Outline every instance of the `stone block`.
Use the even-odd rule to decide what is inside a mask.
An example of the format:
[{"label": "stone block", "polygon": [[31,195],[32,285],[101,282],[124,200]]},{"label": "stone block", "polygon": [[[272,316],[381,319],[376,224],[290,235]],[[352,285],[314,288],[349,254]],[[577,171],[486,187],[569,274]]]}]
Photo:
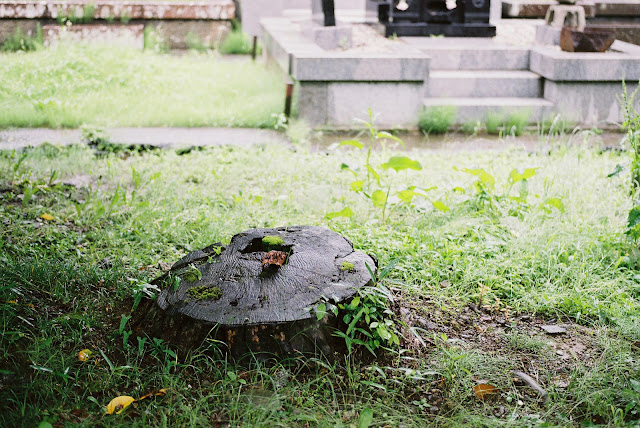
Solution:
[{"label": "stone block", "polygon": [[161,37],[169,43],[169,47],[173,49],[184,49],[188,48],[187,39],[188,34],[198,37],[203,43],[213,46],[217,46],[231,30],[231,23],[227,21],[201,20],[179,20],[161,20],[135,21],[154,26]]},{"label": "stone block", "polygon": [[547,100],[538,98],[499,98],[491,97],[489,98],[426,98],[424,101],[424,107],[428,109],[447,106],[455,108],[456,114],[456,123],[461,124],[479,120],[484,122],[490,114],[496,114],[507,116],[516,112],[526,114],[529,124],[534,124],[553,114],[553,103]]},{"label": "stone block", "polygon": [[296,80],[307,81],[422,81],[426,78],[430,60],[424,56],[414,53],[413,57],[407,56],[397,56],[385,54],[359,55],[312,56],[302,54],[295,56],[292,69],[292,75]]},{"label": "stone block", "polygon": [[[620,123],[624,120],[620,101],[622,92],[622,82],[571,82],[546,80],[544,88],[544,94],[545,98],[555,103],[556,109],[562,116],[587,126],[594,126],[615,123]],[[638,81],[627,80],[627,87],[630,93],[638,87]]]},{"label": "stone block", "polygon": [[382,128],[405,127],[415,127],[422,104],[423,82],[333,82],[328,84],[328,111],[327,124],[342,126],[354,126],[354,119],[368,120],[368,109],[370,108],[376,118],[376,124]]},{"label": "stone block", "polygon": [[280,16],[284,8],[284,0],[239,0],[240,17],[243,31],[250,36],[260,36],[261,32],[259,20],[266,17]]},{"label": "stone block", "polygon": [[[235,18],[235,5],[233,0],[216,0],[185,2],[155,1],[126,2],[106,0],[97,0],[91,3],[94,7],[94,19],[102,19],[119,18],[125,16],[129,19],[195,19],[218,20],[229,20]],[[19,0],[15,1],[0,1],[0,19],[55,19],[60,15],[82,17],[87,2],[83,0],[57,0],[42,2]]]},{"label": "stone block", "polygon": [[469,38],[417,38],[408,37],[400,39],[411,47],[418,49],[430,58],[430,68],[436,70],[529,70],[529,49],[525,47],[512,46],[498,43],[490,39],[482,38],[475,39]]},{"label": "stone block", "polygon": [[537,44],[546,45],[559,45],[560,41],[561,27],[554,27],[546,25],[540,25],[536,27],[536,33],[535,40]]},{"label": "stone block", "polygon": [[328,83],[324,82],[299,82],[298,86],[297,105],[298,115],[306,121],[312,126],[320,126],[328,124]]},{"label": "stone block", "polygon": [[615,41],[610,51],[603,53],[583,53],[563,52],[556,47],[544,46],[533,47],[531,53],[531,70],[547,79],[557,81],[620,81],[624,78],[628,80],[640,80],[640,46],[633,45],[625,42]]},{"label": "stone block", "polygon": [[81,41],[93,43],[122,45],[142,50],[144,48],[143,25],[116,25],[94,24],[77,24],[69,27],[57,25],[44,25],[42,28],[44,45],[48,46],[56,44],[59,40],[67,40],[76,42]]},{"label": "stone block", "polygon": [[8,38],[12,36],[20,29],[23,34],[30,36],[35,36],[37,31],[37,27],[38,21],[31,19],[12,19],[10,20],[2,20],[0,24],[0,45],[4,43]]},{"label": "stone block", "polygon": [[350,48],[352,45],[352,28],[350,24],[338,23],[334,26],[321,26],[312,21],[301,24],[302,34],[309,39],[325,50],[346,49]]},{"label": "stone block", "polygon": [[540,97],[542,93],[541,77],[536,74],[526,71],[505,71],[501,70],[483,71],[431,71],[428,80],[428,96],[433,97],[510,97],[531,98]]}]

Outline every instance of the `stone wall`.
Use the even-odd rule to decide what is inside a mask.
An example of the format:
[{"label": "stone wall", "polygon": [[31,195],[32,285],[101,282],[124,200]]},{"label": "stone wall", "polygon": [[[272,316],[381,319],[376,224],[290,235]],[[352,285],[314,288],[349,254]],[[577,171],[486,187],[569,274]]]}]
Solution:
[{"label": "stone wall", "polygon": [[[160,36],[166,40],[171,48],[178,49],[187,48],[187,35],[196,35],[204,44],[218,45],[231,29],[231,20],[235,18],[235,3],[231,0],[215,0],[188,2],[156,2],[150,1],[132,2],[95,0],[91,3],[94,7],[92,24],[117,25],[125,23],[137,26],[152,26],[156,28]],[[38,22],[41,26],[57,24],[61,17],[81,18],[86,11],[88,2],[75,0],[68,1],[0,1],[0,45],[20,28],[27,35],[35,35]],[[111,31],[107,29],[102,32]]]}]

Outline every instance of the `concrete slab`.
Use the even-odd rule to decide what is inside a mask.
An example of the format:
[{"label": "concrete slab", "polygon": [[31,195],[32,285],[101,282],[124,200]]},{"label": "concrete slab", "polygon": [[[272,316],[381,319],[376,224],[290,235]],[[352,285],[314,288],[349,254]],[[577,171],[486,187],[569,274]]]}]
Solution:
[{"label": "concrete slab", "polygon": [[557,81],[620,81],[624,78],[628,80],[640,80],[640,47],[626,42],[616,41],[612,46],[610,51],[603,53],[573,53],[560,51],[559,47],[549,46],[541,46],[533,47],[531,53],[531,70],[547,79]]},{"label": "concrete slab", "polygon": [[[554,103],[558,112],[565,118],[587,126],[597,126],[603,123],[610,124],[621,124],[624,119],[620,102],[623,90],[621,81],[613,82],[571,82],[546,80],[544,86],[545,97]],[[638,81],[627,81],[627,87],[630,93],[638,87]]]},{"label": "concrete slab", "polygon": [[400,39],[408,45],[419,50],[431,58],[430,62],[432,70],[529,70],[529,48],[522,46],[515,46],[504,44],[488,38],[420,38],[407,37]]},{"label": "concrete slab", "polygon": [[538,74],[527,71],[508,71],[496,70],[484,71],[436,70],[430,72],[427,92],[430,97],[516,97],[533,98],[542,96],[542,80]]},{"label": "concrete slab", "polygon": [[447,106],[453,106],[456,110],[456,123],[464,123],[477,120],[484,121],[490,113],[495,113],[508,115],[515,112],[523,112],[528,114],[530,124],[534,124],[552,115],[554,111],[554,104],[548,100],[536,98],[428,98],[423,101],[424,108],[429,108]]},{"label": "concrete slab", "polygon": [[[429,59],[424,53],[399,40],[394,41],[381,38],[379,43],[370,43],[350,49],[324,50],[301,33],[299,25],[284,18],[268,18],[261,21],[266,57],[279,65],[282,71],[296,81],[299,116],[314,126],[354,126],[353,118],[366,118],[368,109],[380,114],[379,125],[385,127],[415,127],[424,91],[424,84],[429,68]],[[374,31],[370,34],[379,37]]]}]

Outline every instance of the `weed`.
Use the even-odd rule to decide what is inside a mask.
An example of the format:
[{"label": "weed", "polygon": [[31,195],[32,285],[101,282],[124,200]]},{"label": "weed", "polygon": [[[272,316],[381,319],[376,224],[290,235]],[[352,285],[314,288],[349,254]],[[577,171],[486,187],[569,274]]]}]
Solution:
[{"label": "weed", "polygon": [[35,51],[43,47],[43,38],[41,25],[38,22],[35,36],[25,34],[21,28],[17,27],[14,33],[8,37],[0,47],[0,52],[16,52],[20,51],[24,52]]},{"label": "weed", "polygon": [[489,134],[498,135],[505,135],[518,136],[522,135],[528,124],[530,119],[530,113],[525,110],[521,111],[516,111],[508,114],[502,113],[496,113],[496,112],[488,114],[485,122],[487,131]]},{"label": "weed", "polygon": [[636,89],[630,96],[627,92],[626,84],[623,81],[623,107],[625,119],[623,125],[623,129],[627,132],[626,139],[631,148],[631,176],[630,191],[633,208],[630,210],[627,223],[627,233],[635,240],[640,239],[640,113],[635,111],[635,98],[640,99],[640,88]]},{"label": "weed", "polygon": [[[251,54],[252,50],[252,43],[248,35],[240,30],[236,30],[230,32],[224,39],[218,48],[219,52],[223,54]],[[257,55],[261,52],[261,48],[258,47]]]},{"label": "weed", "polygon": [[[381,210],[381,219],[384,224],[388,217],[401,206],[410,206],[416,197],[427,197],[425,193],[435,188],[419,189],[415,186],[410,186],[403,190],[392,192],[392,180],[383,181],[383,171],[391,169],[397,173],[401,171],[412,170],[422,170],[420,163],[406,156],[393,156],[376,169],[371,162],[371,156],[374,146],[379,144],[384,146],[385,141],[392,141],[404,145],[400,139],[387,132],[379,132],[374,124],[371,110],[369,109],[369,121],[364,123],[367,128],[369,139],[366,149],[366,158],[363,166],[355,168],[351,168],[344,162],[340,168],[353,174],[356,180],[350,183],[351,190],[364,196],[369,199],[373,206]],[[340,211],[326,214],[324,219],[332,219],[338,217],[349,217],[353,215],[351,208],[345,207]],[[344,140],[338,146],[350,146],[359,149],[366,148],[364,144],[357,140]],[[366,180],[363,176],[366,171]],[[387,213],[388,206],[391,210]]]},{"label": "weed", "polygon": [[193,32],[189,32],[186,36],[185,40],[186,46],[187,44],[188,49],[198,52],[203,53],[209,52],[212,48],[211,44],[203,41],[202,38]]},{"label": "weed", "polygon": [[151,25],[147,25],[144,29],[143,34],[144,46],[144,50],[151,51],[155,53],[165,53],[169,52],[169,45],[167,41],[161,36],[156,27]]},{"label": "weed", "polygon": [[445,133],[449,130],[455,119],[457,111],[455,107],[451,106],[442,106],[422,110],[419,115],[418,122],[418,126],[421,131],[427,134],[441,134]]}]

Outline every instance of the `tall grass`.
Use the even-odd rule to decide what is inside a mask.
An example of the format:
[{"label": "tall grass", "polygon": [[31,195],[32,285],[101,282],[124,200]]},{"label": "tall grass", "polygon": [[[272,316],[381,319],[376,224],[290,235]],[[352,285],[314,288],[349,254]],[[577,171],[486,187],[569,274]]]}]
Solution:
[{"label": "tall grass", "polygon": [[282,78],[274,71],[267,71],[262,65],[227,62],[213,56],[198,55],[173,56],[122,48],[61,44],[55,47],[27,54],[1,54],[0,60],[0,127],[77,127],[86,123],[108,126],[209,126],[262,127],[271,126],[272,114],[281,112],[284,89]]}]

